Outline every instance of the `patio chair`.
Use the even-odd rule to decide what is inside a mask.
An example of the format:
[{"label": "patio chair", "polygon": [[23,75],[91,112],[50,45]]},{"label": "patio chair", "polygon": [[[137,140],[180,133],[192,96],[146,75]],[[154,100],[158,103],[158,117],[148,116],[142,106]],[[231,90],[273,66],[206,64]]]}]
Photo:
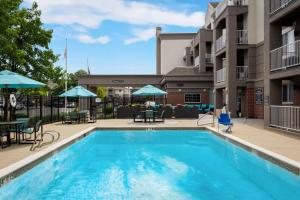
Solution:
[{"label": "patio chair", "polygon": [[136,122],[143,122],[145,118],[140,112],[140,114],[136,113],[138,112],[134,110],[133,113],[133,121]]},{"label": "patio chair", "polygon": [[205,112],[206,113],[215,111],[214,110],[214,105],[213,104],[209,104],[209,107],[204,110]]},{"label": "patio chair", "polygon": [[70,111],[69,116],[71,123],[75,122],[79,123],[78,113],[76,112],[71,112]]},{"label": "patio chair", "polygon": [[91,123],[95,123],[97,121],[96,114],[95,112],[92,112],[89,117],[88,121],[86,122]]},{"label": "patio chair", "polygon": [[165,110],[163,110],[160,116],[155,116],[155,122],[164,122],[165,120]]},{"label": "patio chair", "polygon": [[[42,125],[42,120],[38,120],[34,126],[23,130],[20,132],[25,135],[25,139],[23,140],[28,141],[36,141],[37,135],[38,131],[39,132]],[[31,136],[30,137],[30,138],[26,138],[26,134]],[[31,140],[32,135],[34,135],[34,138],[32,139]]]},{"label": "patio chair", "polygon": [[155,118],[154,120],[154,111],[152,110],[146,110],[145,115],[145,121],[147,122],[148,119],[150,123],[151,120],[152,118],[154,122]]},{"label": "patio chair", "polygon": [[9,132],[14,133],[14,138],[10,138],[13,139],[17,139],[17,133],[22,131],[23,130],[27,129],[29,124],[30,118],[16,118],[16,121],[19,121],[24,122],[16,127],[15,126],[10,128],[9,131]]},{"label": "patio chair", "polygon": [[[11,145],[10,134],[9,130],[3,130],[5,129],[1,130],[0,131],[0,144],[2,149],[3,149]],[[6,142],[4,142],[3,138],[6,137]]]},{"label": "patio chair", "polygon": [[218,119],[218,132],[219,130],[219,125],[221,124],[227,126],[227,130],[226,128],[225,132],[231,132],[232,130],[233,123],[229,116],[229,114],[225,113],[221,113]]},{"label": "patio chair", "polygon": [[205,111],[206,108],[207,110],[207,104],[202,104],[200,110],[201,113],[204,113]]}]

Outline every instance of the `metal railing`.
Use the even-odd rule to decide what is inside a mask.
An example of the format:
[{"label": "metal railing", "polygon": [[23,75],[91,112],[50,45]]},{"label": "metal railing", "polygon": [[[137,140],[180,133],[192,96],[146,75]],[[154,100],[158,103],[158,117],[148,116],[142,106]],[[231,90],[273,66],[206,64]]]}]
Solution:
[{"label": "metal railing", "polygon": [[227,6],[244,6],[248,5],[248,0],[224,0],[223,2],[219,3],[220,4],[216,7],[215,18],[216,18],[225,10]]},{"label": "metal railing", "polygon": [[247,80],[248,78],[248,66],[237,66],[236,69],[236,79],[242,81]]},{"label": "metal railing", "polygon": [[248,31],[246,30],[238,30],[236,31],[237,35],[237,44],[248,44]]},{"label": "metal railing", "polygon": [[194,61],[194,65],[195,67],[200,65],[200,56],[196,56],[198,57],[195,57]]},{"label": "metal railing", "polygon": [[226,35],[223,35],[217,39],[216,42],[216,51],[218,51],[226,47]]},{"label": "metal railing", "polygon": [[275,13],[279,10],[287,6],[292,2],[296,0],[270,0],[270,14],[274,14]]},{"label": "metal railing", "polygon": [[210,65],[209,66],[213,65],[213,55],[211,54],[206,53],[205,56],[205,61],[206,65]]},{"label": "metal railing", "polygon": [[226,78],[226,68],[221,68],[223,69],[217,70],[216,74],[217,72],[217,83],[225,82]]},{"label": "metal railing", "polygon": [[270,105],[270,126],[284,129],[289,130],[296,131],[300,131],[300,107],[290,106],[282,106]]},{"label": "metal railing", "polygon": [[270,53],[271,61],[271,65],[270,70],[273,71],[277,70],[284,69],[298,65],[300,65],[300,40],[297,41],[289,44],[288,44],[273,50]]}]

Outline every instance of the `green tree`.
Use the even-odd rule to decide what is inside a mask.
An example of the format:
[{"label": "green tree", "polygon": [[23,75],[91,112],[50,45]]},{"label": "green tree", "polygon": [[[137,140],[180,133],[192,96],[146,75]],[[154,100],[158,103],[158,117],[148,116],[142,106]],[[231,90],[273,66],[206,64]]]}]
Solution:
[{"label": "green tree", "polygon": [[107,96],[107,93],[108,91],[106,87],[99,86],[101,87],[98,87],[96,92],[98,97],[102,100]]},{"label": "green tree", "polygon": [[58,59],[58,55],[55,55],[53,51],[49,47],[52,37],[52,30],[47,30],[44,28],[40,18],[41,16],[41,12],[38,8],[38,4],[34,2],[30,8],[25,8],[21,6],[23,0],[0,0],[0,70],[6,69],[17,72],[45,83],[49,80],[55,80],[57,77],[62,76],[62,69],[53,65]]}]

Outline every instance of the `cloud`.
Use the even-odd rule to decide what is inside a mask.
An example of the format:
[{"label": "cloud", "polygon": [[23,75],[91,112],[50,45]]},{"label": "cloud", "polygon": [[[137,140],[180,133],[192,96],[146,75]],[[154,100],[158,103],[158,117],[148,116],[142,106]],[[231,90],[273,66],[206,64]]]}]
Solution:
[{"label": "cloud", "polygon": [[98,43],[103,44],[108,44],[106,43],[110,42],[110,38],[107,36],[102,36],[95,38],[94,38],[89,35],[85,34],[82,34],[77,37],[77,38],[80,42],[90,44],[94,44]]},{"label": "cloud", "polygon": [[[198,27],[204,24],[204,12],[193,12],[189,13],[182,11],[177,11],[153,4],[149,3],[135,1],[115,0],[36,0],[43,13],[42,18],[45,23],[64,25],[72,25],[76,24],[88,28],[98,28],[102,22],[106,20],[114,21],[138,25],[171,25],[183,27]],[[35,0],[24,0],[28,3],[31,3]]]},{"label": "cloud", "polygon": [[154,37],[156,33],[156,29],[154,28],[149,28],[144,30],[142,29],[135,29],[133,32],[134,37],[132,38],[126,39],[124,42],[125,45],[129,45],[135,43],[143,41],[146,42],[153,38]]}]

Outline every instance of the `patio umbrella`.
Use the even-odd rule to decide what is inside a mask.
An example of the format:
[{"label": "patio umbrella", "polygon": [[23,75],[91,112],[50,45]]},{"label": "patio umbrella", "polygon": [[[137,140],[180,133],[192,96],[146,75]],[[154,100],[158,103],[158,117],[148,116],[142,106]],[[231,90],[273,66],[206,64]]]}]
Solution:
[{"label": "patio umbrella", "polygon": [[97,95],[84,88],[81,86],[77,86],[67,91],[60,95],[58,96],[61,97],[96,97]]},{"label": "patio umbrella", "polygon": [[31,88],[39,88],[44,86],[46,85],[42,83],[13,72],[6,70],[0,72],[0,88],[12,88],[17,89],[22,88],[26,89]]},{"label": "patio umbrella", "polygon": [[78,97],[78,110],[79,108],[80,97],[97,97],[97,95],[93,93],[81,86],[77,86],[67,91],[60,95],[58,96],[61,97]]},{"label": "patio umbrella", "polygon": [[[0,71],[0,88],[7,89],[20,89],[39,88],[44,86],[46,85],[42,83],[26,77],[21,75],[17,73],[6,70],[2,70],[4,71]],[[8,116],[8,104],[5,105],[4,119],[6,120]],[[6,94],[5,97],[5,102],[8,102],[8,94]]]},{"label": "patio umbrella", "polygon": [[167,94],[168,93],[155,87],[151,85],[146,85],[148,86],[145,86],[138,90],[133,93],[132,95],[139,96],[163,96]]}]

